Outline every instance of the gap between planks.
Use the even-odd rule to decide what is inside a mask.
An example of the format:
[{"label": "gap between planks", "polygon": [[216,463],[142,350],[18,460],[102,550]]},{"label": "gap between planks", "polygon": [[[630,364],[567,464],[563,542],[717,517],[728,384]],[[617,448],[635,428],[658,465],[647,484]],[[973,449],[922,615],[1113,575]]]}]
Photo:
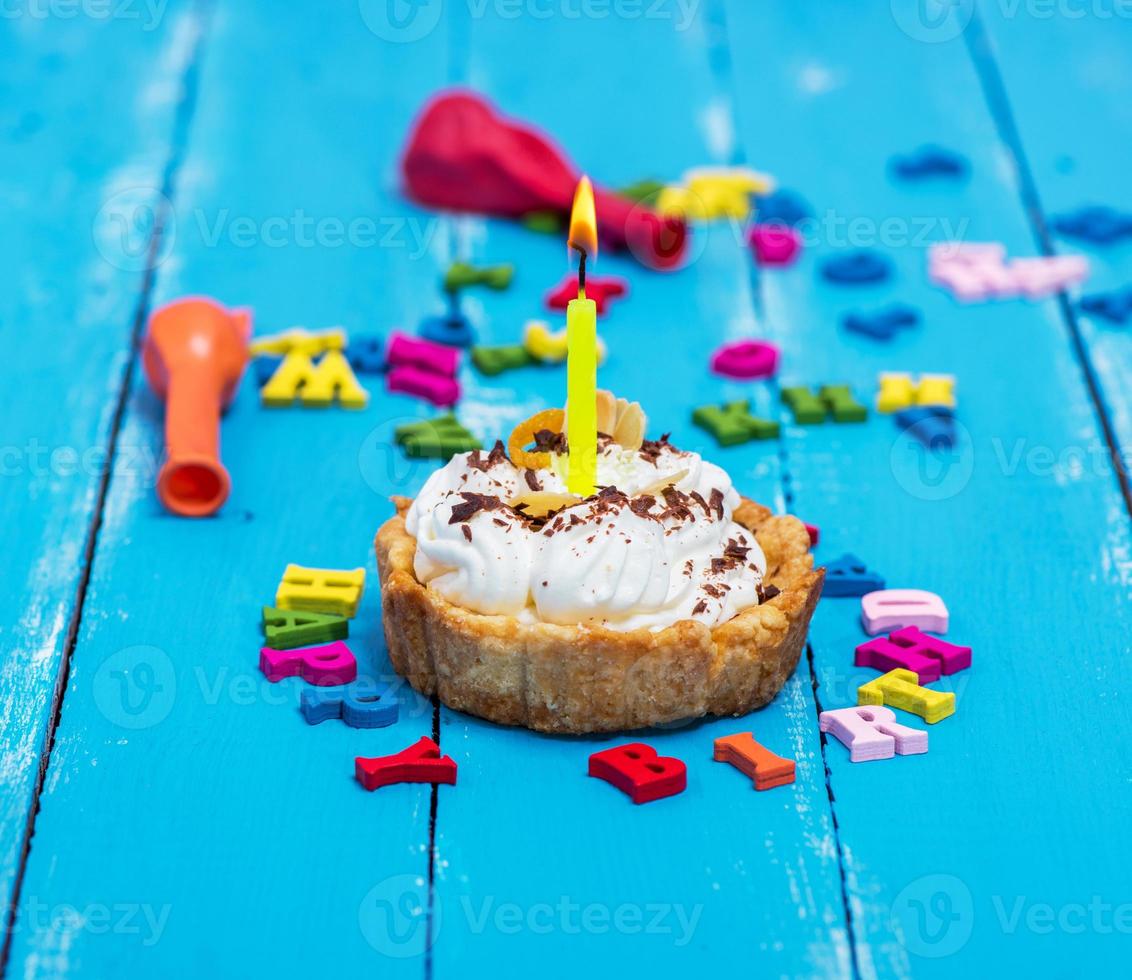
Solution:
[{"label": "gap between planks", "polygon": [[[427,861],[427,898],[423,968],[424,980],[433,980],[434,967],[433,946],[435,939],[436,870],[437,858],[437,828],[439,817],[439,785],[434,783],[431,787],[430,798]],[[447,85],[452,86],[468,85],[470,70],[470,20],[463,21],[460,8],[457,4],[445,20],[448,42]],[[432,737],[442,756],[440,716],[442,707],[435,692],[431,698],[433,710],[432,721]],[[449,241],[455,241],[456,222],[450,216],[442,215],[440,220],[443,225],[448,225]]]},{"label": "gap between planks", "polygon": [[[1042,255],[1052,256],[1058,253],[1051,235],[1038,189],[1013,112],[1002,73],[995,58],[991,35],[976,4],[964,33],[965,44],[999,137],[1013,159],[1017,176],[1019,197],[1037,247]],[[1127,513],[1132,518],[1132,485],[1098,375],[1083,335],[1075,309],[1066,291],[1057,293],[1058,306],[1099,423]]]},{"label": "gap between planks", "polygon": [[141,343],[157,273],[157,262],[166,223],[172,209],[177,177],[187,149],[188,137],[196,105],[200,74],[199,69],[211,20],[211,0],[197,0],[189,15],[194,31],[193,41],[182,78],[182,92],[174,113],[170,146],[155,207],[155,223],[147,248],[146,264],[127,340],[127,358],[114,400],[114,409],[105,446],[108,463],[101,474],[82,552],[82,566],[67,627],[60,665],[52,692],[50,709],[9,903],[5,911],[3,943],[0,947],[0,979],[7,976],[19,905],[43,790],[60,721],[73,658],[82,624],[83,612],[112,478],[118,442],[137,368]]},{"label": "gap between planks", "polygon": [[[856,931],[850,899],[846,858],[840,834],[830,767],[827,760],[827,736],[819,731],[819,746],[837,861],[841,898],[849,948],[853,980],[861,980],[862,975],[857,948]],[[735,90],[729,43],[729,35],[724,0],[710,0],[708,15],[711,29],[708,46],[709,71],[722,94],[727,97],[733,123],[734,117],[732,94]],[[772,402],[779,407],[780,432],[777,441],[780,483],[785,508],[788,514],[794,502],[789,452],[785,434],[787,419],[781,406],[780,387],[776,377],[769,380]],[[756,323],[765,318],[765,305],[762,301],[762,281],[757,262],[749,265],[753,319]],[[823,710],[819,692],[820,685],[815,666],[812,646],[807,639],[805,651],[814,711],[815,724]],[[750,166],[737,126],[732,126],[736,135],[730,161],[733,166]]]}]

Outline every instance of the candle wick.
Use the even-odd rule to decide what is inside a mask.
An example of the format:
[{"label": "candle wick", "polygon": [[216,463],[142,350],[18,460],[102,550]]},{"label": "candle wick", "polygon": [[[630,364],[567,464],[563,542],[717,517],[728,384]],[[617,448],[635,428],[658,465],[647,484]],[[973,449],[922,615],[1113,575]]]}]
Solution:
[{"label": "candle wick", "polygon": [[578,277],[579,293],[584,295],[586,279],[586,253],[584,249],[574,246],[580,252],[580,260]]}]

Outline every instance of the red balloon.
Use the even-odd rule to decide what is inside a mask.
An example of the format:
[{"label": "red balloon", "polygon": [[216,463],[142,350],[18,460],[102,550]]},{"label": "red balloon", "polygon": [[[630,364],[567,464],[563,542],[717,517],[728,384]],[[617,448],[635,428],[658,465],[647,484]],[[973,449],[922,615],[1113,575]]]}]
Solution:
[{"label": "red balloon", "polygon": [[[407,192],[414,200],[431,207],[517,218],[534,211],[569,213],[580,174],[558,146],[536,129],[500,116],[484,99],[468,91],[444,92],[429,103],[415,123],[401,164]],[[670,271],[682,262],[687,242],[687,225],[680,217],[663,215],[614,193],[595,187],[595,203],[601,243],[615,250],[628,250],[646,266]]]}]

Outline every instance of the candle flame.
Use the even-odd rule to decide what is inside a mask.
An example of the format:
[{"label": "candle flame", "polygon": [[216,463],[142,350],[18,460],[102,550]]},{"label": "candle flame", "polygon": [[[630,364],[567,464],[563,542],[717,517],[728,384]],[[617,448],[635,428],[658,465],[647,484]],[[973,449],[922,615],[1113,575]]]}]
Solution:
[{"label": "candle flame", "polygon": [[571,212],[568,236],[568,248],[582,252],[590,262],[597,257],[598,248],[596,215],[592,184],[587,176],[582,176],[575,191]]}]

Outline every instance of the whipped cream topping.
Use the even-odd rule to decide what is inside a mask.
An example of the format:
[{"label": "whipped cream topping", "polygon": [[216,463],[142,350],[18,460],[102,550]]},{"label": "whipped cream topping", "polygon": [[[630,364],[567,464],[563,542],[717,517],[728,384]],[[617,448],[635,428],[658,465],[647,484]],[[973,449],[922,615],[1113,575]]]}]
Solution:
[{"label": "whipped cream topping", "polygon": [[[406,529],[418,542],[413,567],[418,580],[457,605],[481,613],[510,615],[529,622],[600,625],[614,630],[661,629],[685,618],[716,626],[759,602],[766,560],[753,535],[731,519],[740,498],[726,473],[694,453],[683,452],[660,440],[629,451],[607,440],[599,449],[596,482],[607,490],[541,520],[532,520],[507,502],[536,491],[566,494],[564,455],[553,455],[551,469],[527,470],[513,466],[499,443],[493,451],[458,455],[432,474],[406,514]],[[641,495],[666,477],[678,477],[666,489]]]}]

